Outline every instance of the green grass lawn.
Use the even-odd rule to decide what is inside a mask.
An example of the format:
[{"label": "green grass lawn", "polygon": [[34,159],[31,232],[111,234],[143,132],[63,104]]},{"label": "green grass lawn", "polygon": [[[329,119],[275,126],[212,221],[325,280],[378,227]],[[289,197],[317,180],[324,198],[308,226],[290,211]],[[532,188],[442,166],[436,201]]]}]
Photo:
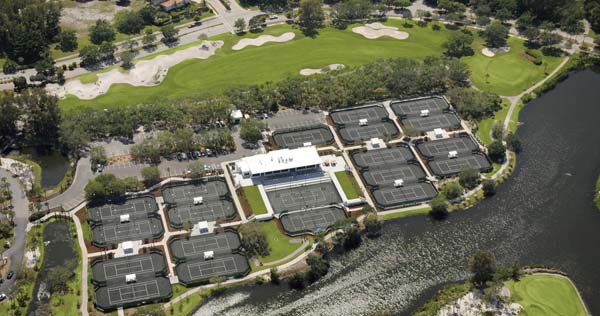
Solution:
[{"label": "green grass lawn", "polygon": [[553,275],[529,275],[523,277],[519,282],[511,281],[507,282],[507,287],[511,290],[513,301],[524,307],[524,310],[518,315],[523,316],[537,316],[541,315],[548,316],[586,316],[585,309],[578,296],[576,290],[567,278]]},{"label": "green grass lawn", "polygon": [[499,111],[495,112],[493,117],[487,118],[478,122],[478,129],[476,133],[479,138],[485,145],[488,145],[493,141],[490,134],[491,130],[496,122],[503,123],[506,116],[508,112],[510,106],[510,102],[503,98],[502,107]]},{"label": "green grass lawn", "polygon": [[513,37],[509,38],[508,43],[511,49],[506,53],[499,54],[491,58],[482,55],[480,50],[484,47],[484,43],[481,38],[477,37],[473,47],[475,52],[473,56],[465,57],[461,59],[468,65],[471,71],[471,79],[474,85],[483,90],[501,95],[508,96],[517,95],[544,78],[548,74],[560,63],[563,57],[556,57],[544,56],[542,65],[537,66],[530,62],[523,56],[525,49],[523,40]]},{"label": "green grass lawn", "polygon": [[352,175],[345,171],[341,171],[334,173],[341,186],[345,194],[348,199],[355,199],[359,197],[358,185]]},{"label": "green grass lawn", "polygon": [[267,214],[268,212],[262,197],[259,190],[257,186],[247,186],[242,188],[254,215]]},{"label": "green grass lawn", "polygon": [[418,209],[402,212],[398,212],[384,215],[383,218],[384,221],[399,218],[418,215],[427,214],[432,209],[429,207],[424,207]]},{"label": "green grass lawn", "polygon": [[265,257],[260,257],[258,258],[261,263],[266,263],[284,258],[293,252],[297,249],[303,245],[300,243],[291,243],[289,238],[281,232],[274,221],[270,221],[266,222],[260,222],[261,227],[266,234],[268,243],[270,247],[271,251],[270,255]]}]

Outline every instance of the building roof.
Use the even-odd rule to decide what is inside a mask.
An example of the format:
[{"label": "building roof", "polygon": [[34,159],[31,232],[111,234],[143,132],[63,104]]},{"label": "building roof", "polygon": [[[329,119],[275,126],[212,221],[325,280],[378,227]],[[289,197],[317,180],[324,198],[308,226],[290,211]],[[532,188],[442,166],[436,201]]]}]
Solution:
[{"label": "building roof", "polygon": [[161,6],[168,8],[170,8],[183,3],[184,4],[189,2],[189,0],[168,0],[166,1],[161,3]]},{"label": "building roof", "polygon": [[310,146],[308,147],[302,147],[294,149],[284,149],[272,151],[265,154],[261,154],[243,158],[237,163],[241,170],[248,170],[252,175],[302,167],[317,165],[322,163],[315,146]]}]

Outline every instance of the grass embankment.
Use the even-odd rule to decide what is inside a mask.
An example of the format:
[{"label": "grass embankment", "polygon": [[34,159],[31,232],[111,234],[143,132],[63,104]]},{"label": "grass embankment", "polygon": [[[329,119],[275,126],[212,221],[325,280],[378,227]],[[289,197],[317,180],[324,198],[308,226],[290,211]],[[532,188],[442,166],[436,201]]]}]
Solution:
[{"label": "grass embankment", "polygon": [[275,222],[273,220],[266,222],[261,222],[260,224],[262,229],[267,237],[267,241],[269,245],[271,250],[269,255],[265,257],[258,257],[259,262],[263,263],[267,263],[278,260],[284,258],[295,251],[299,248],[302,247],[302,243],[292,243],[290,239],[280,231]]},{"label": "grass embankment", "polygon": [[355,199],[360,197],[360,190],[358,184],[354,178],[352,174],[346,171],[341,171],[334,173],[343,190],[345,194],[348,199]]},{"label": "grass embankment", "polygon": [[262,197],[259,190],[257,186],[250,186],[242,187],[245,196],[251,209],[251,211],[254,215],[267,214],[268,212]]},{"label": "grass embankment", "polygon": [[[218,50],[216,55],[206,60],[193,59],[182,62],[169,70],[169,74],[158,87],[135,87],[124,84],[113,85],[107,94],[90,101],[82,101],[71,95],[61,102],[61,106],[68,110],[83,107],[93,107],[100,109],[126,105],[150,102],[163,98],[171,100],[192,96],[207,91],[218,93],[233,85],[246,84],[257,84],[269,81],[277,81],[289,76],[298,76],[299,71],[304,68],[320,68],[331,63],[342,63],[350,69],[381,58],[398,57],[422,58],[426,56],[439,55],[444,51],[442,45],[450,33],[454,31],[443,28],[438,31],[432,30],[431,25],[424,27],[415,26],[405,27],[405,21],[397,20],[390,20],[384,23],[396,27],[411,34],[407,40],[402,41],[385,37],[375,40],[369,40],[351,31],[352,25],[345,30],[329,28],[319,30],[319,35],[314,38],[305,37],[300,31],[288,25],[281,25],[268,28],[260,34],[249,33],[242,36],[226,34],[211,37],[210,40],[221,40],[225,42],[224,47]],[[522,55],[524,51],[523,41],[516,38],[509,39],[510,52],[491,58],[483,56],[480,52],[483,42],[476,34],[476,41],[474,45],[475,55],[462,58],[470,67],[472,80],[480,88],[491,92],[507,95],[516,95],[541,79],[557,65],[561,58],[544,57],[544,63],[537,67]],[[283,43],[269,43],[259,47],[247,47],[240,51],[234,51],[230,48],[242,38],[253,38],[263,34],[278,35],[291,31],[296,33],[296,39]],[[166,54],[198,44],[199,41],[158,53]],[[253,65],[250,72],[248,65]]]},{"label": "grass embankment", "polygon": [[439,290],[432,299],[431,299],[419,310],[412,314],[414,316],[424,316],[437,315],[438,311],[444,306],[448,304],[451,304],[469,292],[471,288],[471,283],[467,281],[459,284],[454,284],[448,285]]},{"label": "grass embankment", "polygon": [[569,280],[563,276],[553,275],[537,274],[525,276],[520,281],[510,281],[506,283],[511,292],[513,301],[521,305],[525,309],[518,315],[523,316],[536,316],[540,315],[549,316],[586,316],[586,310],[578,295],[577,291]]},{"label": "grass embankment", "polygon": [[383,220],[385,221],[400,218],[417,215],[428,214],[431,209],[428,205],[427,207],[425,207],[413,210],[407,211],[398,212],[394,213],[390,213],[383,215]]}]

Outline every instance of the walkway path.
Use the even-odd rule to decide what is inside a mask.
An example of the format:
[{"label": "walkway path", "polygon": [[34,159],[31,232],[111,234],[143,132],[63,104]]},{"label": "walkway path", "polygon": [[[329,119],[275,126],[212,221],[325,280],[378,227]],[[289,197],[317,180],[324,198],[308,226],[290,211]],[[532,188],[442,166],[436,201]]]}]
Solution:
[{"label": "walkway path", "polygon": [[[3,169],[0,169],[0,178],[5,177],[10,186],[9,188],[12,192],[12,203],[15,216],[14,220],[15,224],[14,231],[14,236],[11,248],[3,252],[2,255],[10,259],[10,270],[18,271],[23,261],[25,246],[25,239],[26,235],[25,228],[28,222],[29,203],[25,192],[18,180],[18,178],[14,178],[11,173]],[[18,275],[6,281],[0,285],[0,292],[3,292],[8,295],[17,289],[15,285]]]}]

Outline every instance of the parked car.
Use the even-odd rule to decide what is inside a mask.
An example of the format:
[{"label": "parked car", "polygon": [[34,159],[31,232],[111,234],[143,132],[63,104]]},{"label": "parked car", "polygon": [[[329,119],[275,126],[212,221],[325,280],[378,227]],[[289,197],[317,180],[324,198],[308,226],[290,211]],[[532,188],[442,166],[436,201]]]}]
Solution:
[{"label": "parked car", "polygon": [[14,271],[10,270],[12,271],[9,271],[6,278],[9,279],[11,279],[14,275]]},{"label": "parked car", "polygon": [[263,113],[263,119],[268,119],[269,118],[269,114],[267,113]]},{"label": "parked car", "polygon": [[5,293],[0,293],[0,301],[3,301],[7,297]]}]

